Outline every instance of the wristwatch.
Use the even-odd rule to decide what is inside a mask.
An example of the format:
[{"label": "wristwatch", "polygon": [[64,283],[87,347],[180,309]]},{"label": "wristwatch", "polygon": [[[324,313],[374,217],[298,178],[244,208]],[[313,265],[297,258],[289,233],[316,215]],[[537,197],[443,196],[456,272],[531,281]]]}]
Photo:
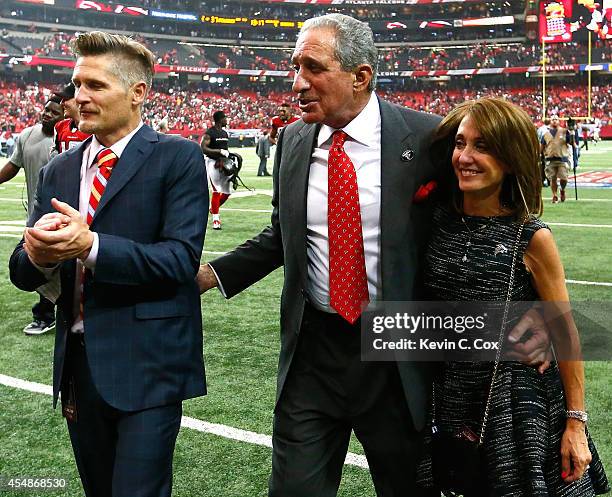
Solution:
[{"label": "wristwatch", "polygon": [[575,410],[567,410],[566,413],[567,418],[571,418],[576,419],[584,423],[586,423],[588,419],[588,415],[585,411]]}]

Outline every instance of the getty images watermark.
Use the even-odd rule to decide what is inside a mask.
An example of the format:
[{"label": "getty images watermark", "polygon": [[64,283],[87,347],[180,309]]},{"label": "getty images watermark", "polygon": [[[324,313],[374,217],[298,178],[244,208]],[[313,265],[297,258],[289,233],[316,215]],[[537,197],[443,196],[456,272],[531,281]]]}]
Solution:
[{"label": "getty images watermark", "polygon": [[478,361],[515,360],[516,344],[529,339],[531,333],[521,334],[515,328],[522,319],[539,318],[549,336],[557,360],[612,360],[612,302],[575,302],[571,303],[533,302],[433,302],[388,302],[369,307],[362,315],[362,359],[372,361]]}]

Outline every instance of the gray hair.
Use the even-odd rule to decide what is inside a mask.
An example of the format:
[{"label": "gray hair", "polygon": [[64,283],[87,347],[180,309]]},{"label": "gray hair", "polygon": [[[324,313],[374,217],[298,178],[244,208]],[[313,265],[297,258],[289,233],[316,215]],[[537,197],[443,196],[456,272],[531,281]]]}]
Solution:
[{"label": "gray hair", "polygon": [[332,29],[335,33],[334,49],[336,58],[344,71],[352,71],[361,64],[368,64],[372,69],[372,78],[368,86],[368,91],[373,91],[376,86],[378,63],[378,51],[375,46],[372,31],[368,24],[346,15],[334,13],[308,19],[301,28],[299,35],[303,34],[310,29],[317,28],[325,28]]},{"label": "gray hair", "polygon": [[126,90],[131,86],[141,81],[146,82],[147,90],[151,88],[154,71],[155,58],[151,52],[141,44],[126,36],[97,31],[78,33],[75,38],[71,40],[70,45],[73,53],[77,56],[113,55],[111,70],[119,79]]}]

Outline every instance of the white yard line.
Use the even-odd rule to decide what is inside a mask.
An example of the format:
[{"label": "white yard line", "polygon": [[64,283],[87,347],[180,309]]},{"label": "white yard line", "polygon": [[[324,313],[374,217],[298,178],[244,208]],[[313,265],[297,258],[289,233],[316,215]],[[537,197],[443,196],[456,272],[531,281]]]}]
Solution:
[{"label": "white yard line", "polygon": [[[221,424],[211,423],[195,418],[183,416],[181,422],[182,427],[234,440],[267,447],[272,448],[272,438],[268,435],[260,434],[255,432],[244,430]],[[21,390],[48,395],[52,395],[52,386],[32,382],[13,377],[0,374],[0,384]],[[348,453],[345,460],[345,464],[356,466],[367,469],[368,465],[365,456],[352,453]]]},{"label": "white yard line", "polygon": [[584,285],[601,286],[612,287],[612,282],[597,282],[578,280],[566,280],[566,283],[571,284]]},{"label": "white yard line", "polygon": [[[8,221],[0,221],[0,225],[15,225],[23,227],[21,228],[25,227],[26,220],[10,220]],[[1,227],[0,229],[1,231]]]},{"label": "white yard line", "polygon": [[[584,201],[593,202],[612,202],[612,199],[592,198],[582,198],[580,196],[578,202]],[[567,202],[575,202],[575,201],[574,197],[569,198],[569,195],[566,201]],[[552,200],[552,198],[543,198],[544,201],[548,201]]]},{"label": "white yard line", "polygon": [[547,222],[545,221],[547,225],[553,226],[574,227],[598,228],[612,228],[612,225],[602,224],[589,224],[571,223],[567,223]]},{"label": "white yard line", "polygon": [[24,231],[24,225],[22,226],[9,225],[2,222],[0,222],[0,232],[18,232],[20,233]]},{"label": "white yard line", "polygon": [[250,190],[243,191],[245,190],[239,190],[241,191],[236,191],[231,194],[231,198],[238,198],[249,197],[253,196],[260,195],[272,196],[273,191],[271,190],[256,190],[248,191]]},{"label": "white yard line", "polygon": [[232,208],[222,208],[219,210],[224,211],[244,212],[265,213],[270,213],[273,211],[270,209],[252,209]]}]

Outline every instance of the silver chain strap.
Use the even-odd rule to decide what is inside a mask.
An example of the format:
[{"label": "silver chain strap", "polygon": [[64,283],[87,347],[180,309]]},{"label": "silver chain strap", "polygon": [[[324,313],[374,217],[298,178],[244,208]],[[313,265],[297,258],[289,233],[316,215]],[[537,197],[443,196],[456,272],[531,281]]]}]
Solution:
[{"label": "silver chain strap", "polygon": [[[501,355],[501,351],[505,333],[505,329],[507,324],[507,319],[514,281],[518,249],[524,226],[528,219],[527,215],[519,227],[514,246],[510,272],[508,289],[506,298],[498,342],[498,346],[491,381],[489,392],[485,406],[482,425],[480,432],[478,445],[483,445],[485,430],[488,419],[494,384],[497,373]],[[432,398],[432,425],[436,425],[435,416],[436,418],[435,387],[435,383]]]},{"label": "silver chain strap", "polygon": [[513,253],[508,288],[500,332],[495,362],[493,370],[489,392],[485,407],[482,425],[479,440],[479,445],[483,445],[485,430],[488,419],[493,390],[500,361],[502,345],[504,340],[505,331],[514,282],[517,255],[520,241],[524,226],[529,217],[525,217],[518,230]]}]

